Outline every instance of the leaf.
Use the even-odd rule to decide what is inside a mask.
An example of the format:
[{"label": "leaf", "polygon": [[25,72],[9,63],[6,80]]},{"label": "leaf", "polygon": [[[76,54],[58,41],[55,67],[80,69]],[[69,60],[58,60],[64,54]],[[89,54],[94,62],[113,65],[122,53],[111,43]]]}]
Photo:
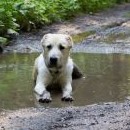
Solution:
[{"label": "leaf", "polygon": [[18,35],[18,31],[17,33],[16,31],[12,29],[8,29],[7,32],[7,34],[13,34]]},{"label": "leaf", "polygon": [[2,13],[6,10],[4,8],[0,8],[0,13]]},{"label": "leaf", "polygon": [[1,37],[0,38],[0,44],[4,45],[8,42],[7,38]]},{"label": "leaf", "polygon": [[20,10],[22,5],[25,3],[21,2],[19,3],[14,4],[14,8],[18,10]]},{"label": "leaf", "polygon": [[26,13],[29,11],[27,10],[19,10],[20,13],[24,16],[26,16]]},{"label": "leaf", "polygon": [[19,28],[20,26],[20,25],[14,22],[13,21],[13,26],[15,26],[15,28]]}]

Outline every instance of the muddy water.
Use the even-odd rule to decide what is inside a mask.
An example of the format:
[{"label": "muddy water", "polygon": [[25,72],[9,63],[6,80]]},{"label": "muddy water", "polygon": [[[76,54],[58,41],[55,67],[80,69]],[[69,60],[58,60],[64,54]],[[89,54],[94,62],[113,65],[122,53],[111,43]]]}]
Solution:
[{"label": "muddy water", "polygon": [[126,98],[130,96],[130,55],[118,54],[93,54],[77,53],[72,55],[72,56],[74,60],[78,65],[80,67],[84,74],[85,78],[77,80],[76,79],[73,83],[74,90],[73,91],[73,95],[75,99],[76,100],[72,103],[65,103],[61,102],[61,93],[57,92],[58,93],[52,92],[52,94],[53,102],[48,105],[39,104],[35,99],[34,93],[33,92],[33,88],[31,76],[33,64],[35,57],[39,54],[8,54],[0,55],[0,110],[5,109],[15,109],[29,107],[33,107],[31,106],[37,107],[41,106],[54,107],[62,107],[72,105],[78,106],[91,104],[96,103],[108,102],[117,101],[122,101]]}]

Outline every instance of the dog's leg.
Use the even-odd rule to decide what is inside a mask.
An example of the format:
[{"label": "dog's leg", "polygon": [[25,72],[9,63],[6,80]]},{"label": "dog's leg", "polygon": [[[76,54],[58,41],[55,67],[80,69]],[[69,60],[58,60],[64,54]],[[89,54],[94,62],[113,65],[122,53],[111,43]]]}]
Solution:
[{"label": "dog's leg", "polygon": [[49,93],[46,89],[46,83],[44,77],[43,79],[44,75],[43,71],[41,71],[41,72],[37,74],[36,83],[34,90],[36,93],[36,97],[39,102],[46,103],[51,102],[52,99],[51,98],[50,91]]},{"label": "dog's leg", "polygon": [[83,75],[78,66],[77,66],[74,62],[73,67],[74,65],[72,75],[72,79],[76,79],[84,77],[83,76]]},{"label": "dog's leg", "polygon": [[71,78],[66,82],[68,83],[64,86],[63,91],[62,101],[73,101],[72,92],[72,88],[71,84],[72,82],[72,78]]},{"label": "dog's leg", "polygon": [[[36,93],[36,97],[39,102],[44,102],[42,103],[46,102],[50,102],[52,100],[51,97],[50,93],[46,90],[47,85],[49,81],[46,80],[50,78],[46,78],[49,76],[48,75],[45,68],[43,59],[43,55],[41,55],[35,60],[34,69],[34,75],[33,73],[34,77],[35,82],[36,81],[34,90]],[[46,77],[45,76],[46,74]]]},{"label": "dog's leg", "polygon": [[71,86],[72,82],[72,74],[74,66],[73,63],[72,59],[69,58],[68,61],[65,71],[64,77],[63,78],[63,82],[62,82],[64,86],[63,87],[63,92],[62,101],[73,101],[72,92],[72,84]]},{"label": "dog's leg", "polygon": [[40,75],[38,75],[37,78],[36,85],[34,89],[36,93],[36,97],[39,102],[46,103],[51,102],[52,98],[51,100],[51,96],[50,93],[46,90],[46,86],[44,85],[44,81],[42,80]]}]

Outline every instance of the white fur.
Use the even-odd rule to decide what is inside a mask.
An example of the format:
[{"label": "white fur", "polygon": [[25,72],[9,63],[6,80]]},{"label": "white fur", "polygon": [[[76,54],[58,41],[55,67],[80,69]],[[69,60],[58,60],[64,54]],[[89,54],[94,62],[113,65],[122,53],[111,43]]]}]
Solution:
[{"label": "white fur", "polygon": [[[34,71],[34,79],[36,80],[36,84],[34,89],[37,94],[37,99],[47,102],[45,101],[51,101],[51,97],[50,92],[49,93],[46,89],[48,85],[52,84],[57,83],[61,85],[63,91],[63,95],[62,97],[63,99],[68,101],[73,99],[72,96],[72,85],[71,87],[72,81],[73,62],[69,55],[70,49],[72,47],[73,43],[71,37],[67,35],[59,34],[46,34],[41,41],[44,50],[42,54],[35,60]],[[58,61],[57,60],[57,65],[58,66],[49,68],[50,63],[49,59],[53,56],[57,57]],[[58,49],[60,45],[62,45],[66,48],[62,50]],[[52,47],[49,51],[47,47],[49,45],[53,46]],[[57,72],[59,73],[56,73]]]}]

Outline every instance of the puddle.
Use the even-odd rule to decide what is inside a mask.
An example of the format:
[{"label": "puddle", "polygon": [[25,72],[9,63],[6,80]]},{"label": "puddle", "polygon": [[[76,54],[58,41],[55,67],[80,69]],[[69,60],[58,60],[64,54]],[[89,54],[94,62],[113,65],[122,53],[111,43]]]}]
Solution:
[{"label": "puddle", "polygon": [[[82,70],[86,78],[85,79],[75,80],[73,83],[74,90],[73,91],[73,95],[75,99],[75,101],[71,104],[65,103],[61,101],[61,93],[52,93],[52,96],[53,102],[46,106],[53,107],[62,107],[70,105],[79,106],[87,105],[89,104],[106,102],[119,101],[123,101],[125,98],[130,96],[130,55],[118,54],[90,54],[80,53],[76,53],[72,55],[74,60]],[[5,55],[0,55],[0,110],[7,109],[16,109],[30,107],[35,107],[42,106],[35,99],[35,97],[33,91],[31,75],[32,71],[33,64],[35,57],[39,54],[3,54]]]}]

